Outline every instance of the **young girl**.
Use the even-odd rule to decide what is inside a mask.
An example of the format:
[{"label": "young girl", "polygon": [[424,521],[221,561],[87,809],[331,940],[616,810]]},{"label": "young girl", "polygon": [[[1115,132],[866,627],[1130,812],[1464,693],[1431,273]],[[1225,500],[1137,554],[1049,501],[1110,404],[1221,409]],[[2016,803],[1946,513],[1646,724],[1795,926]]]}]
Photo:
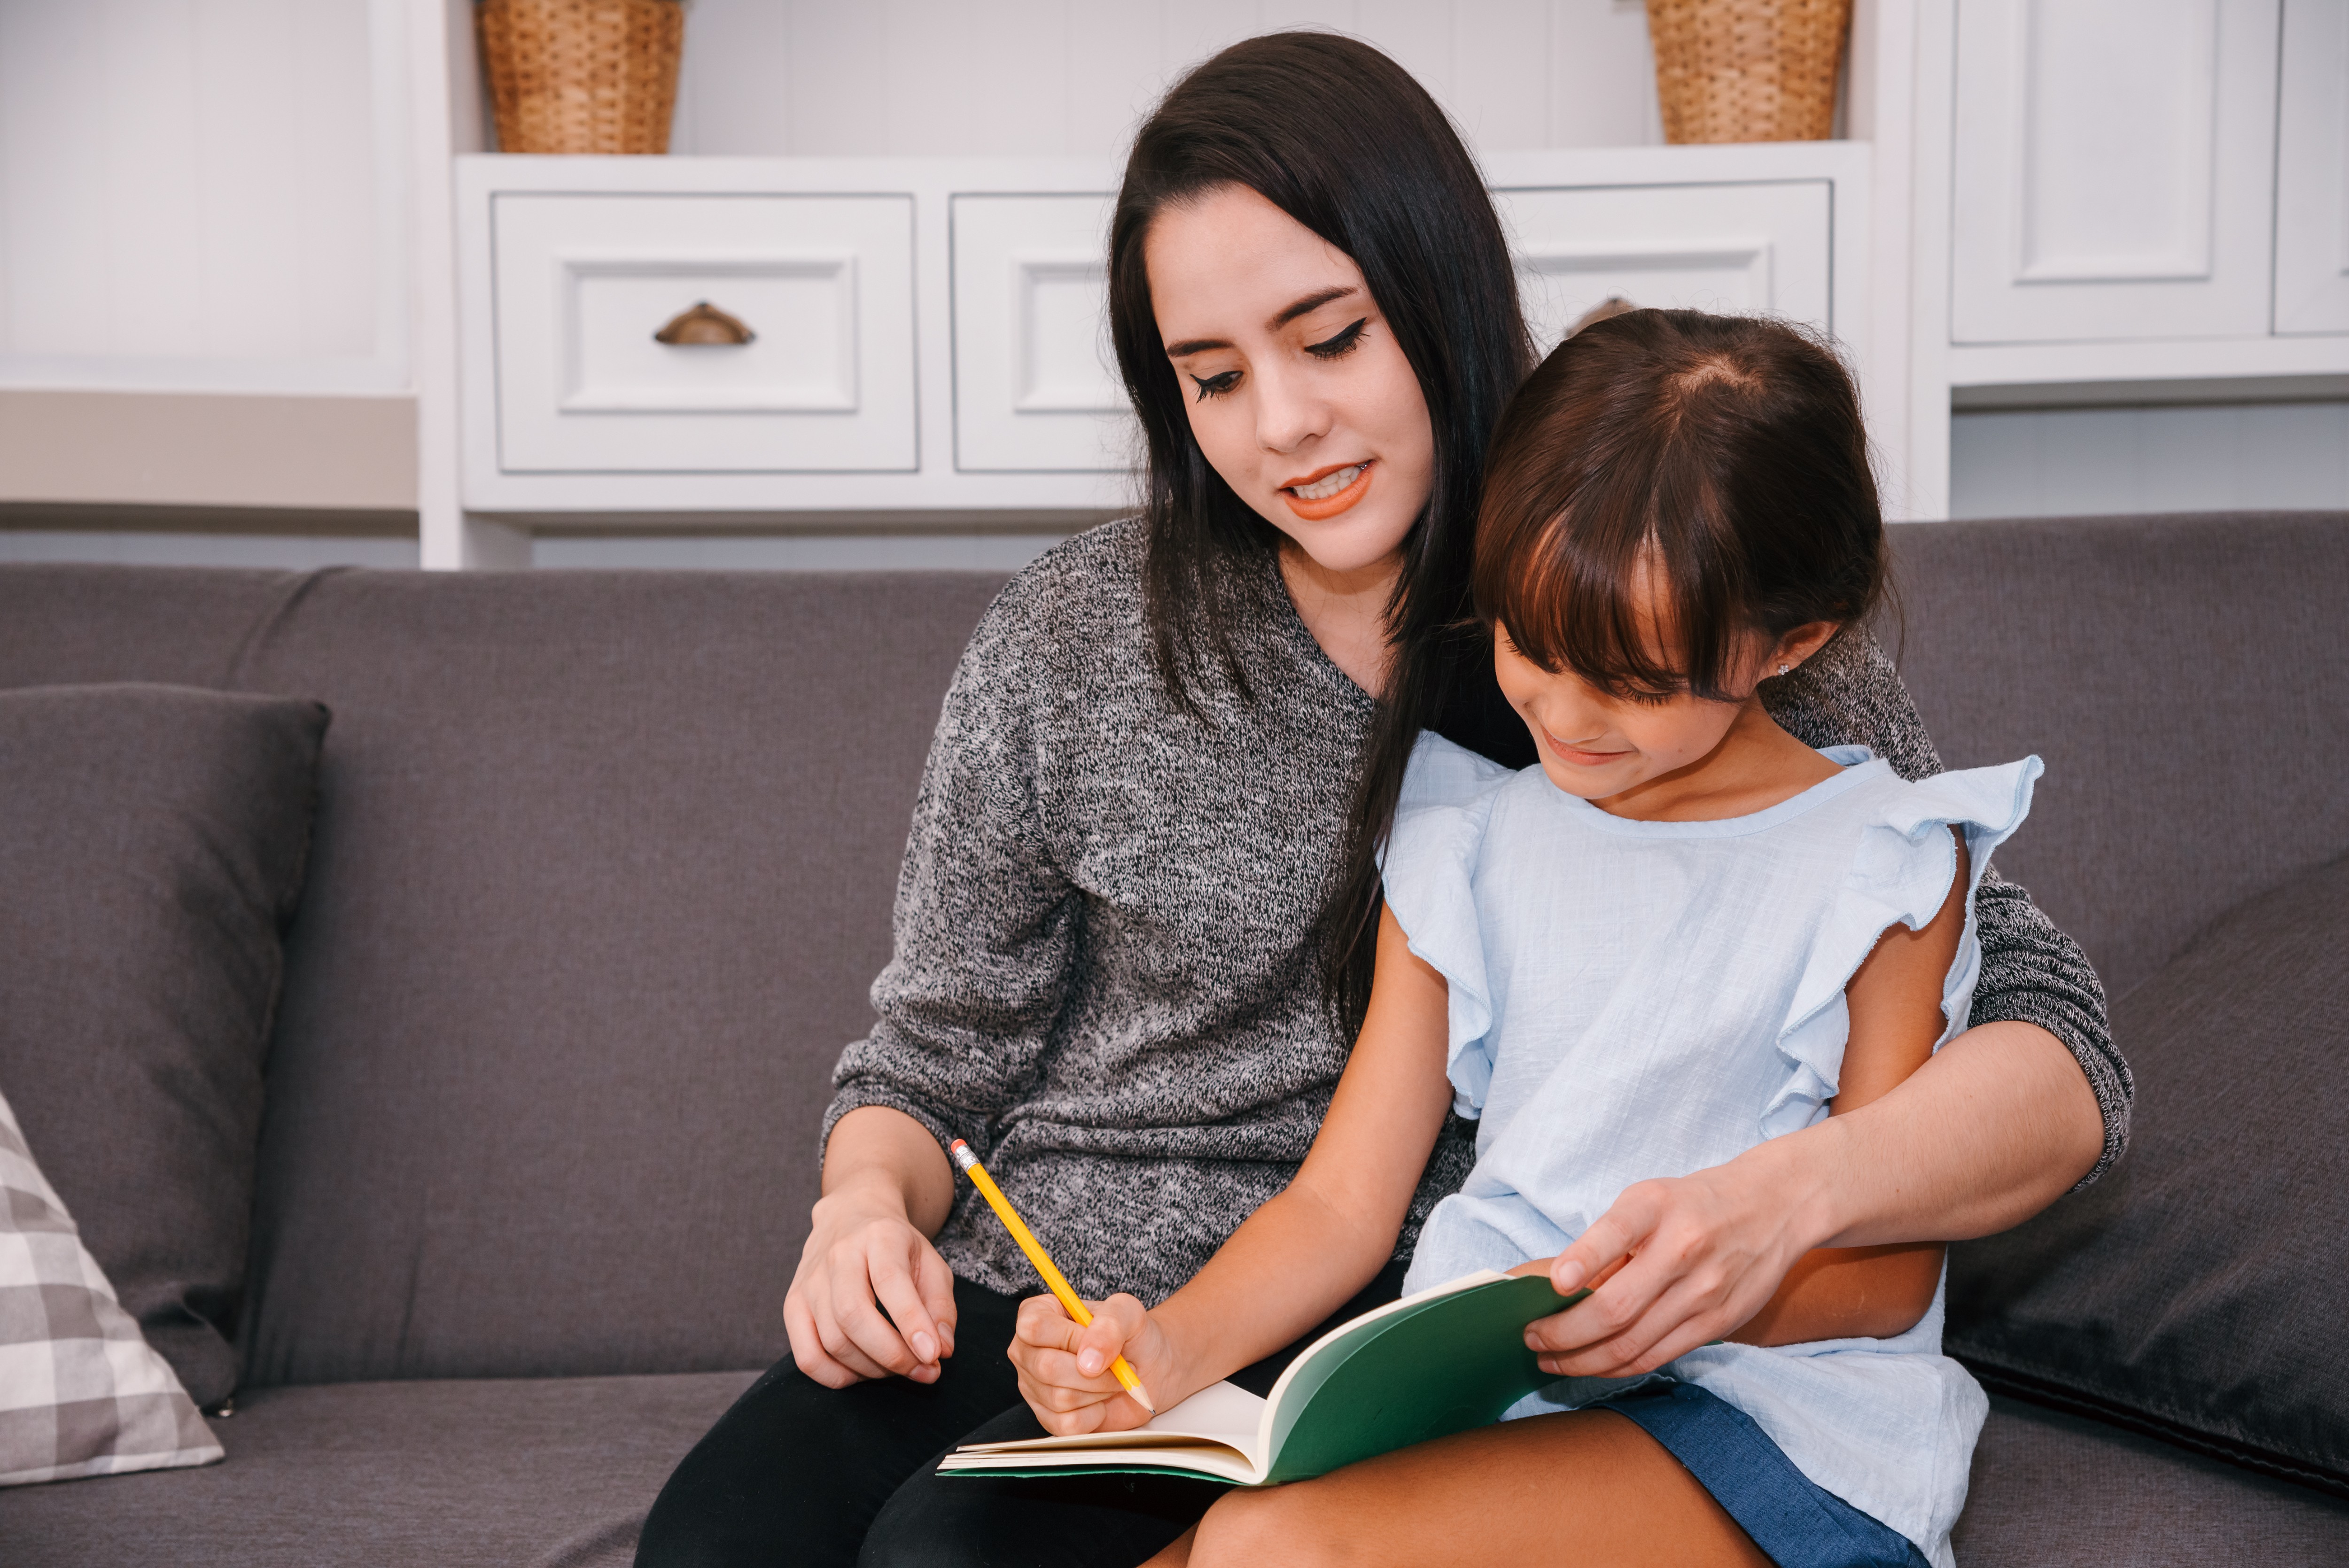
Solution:
[{"label": "young girl", "polygon": [[[1046,1297],[1025,1302],[1013,1353],[1030,1407],[1056,1432],[1120,1428],[1145,1418],[1105,1371],[1122,1350],[1164,1408],[1295,1337],[1356,1291],[1388,1256],[1447,1109],[1478,1120],[1475,1170],[1424,1224],[1406,1290],[1485,1268],[1547,1271],[1561,1292],[1589,1283],[1565,1250],[1636,1182],[1698,1175],[1725,1186],[1764,1178],[1789,1139],[1833,1140],[1964,1025],[1977,969],[1971,893],[1992,851],[2026,814],[2038,760],[1906,782],[1860,748],[1813,751],[1774,724],[1754,692],[1868,617],[1884,579],[1882,528],[1852,385],[1832,355],[1792,328],[1764,321],[1643,310],[1593,325],[1557,350],[1519,392],[1496,435],[1476,540],[1475,601],[1503,689],[1538,748],[1540,766],[1515,774],[1431,735],[1413,756],[1382,862],[1385,903],[1367,1019],[1317,1141],[1294,1183],[1250,1217],[1191,1284],[1152,1311],[1119,1295],[1081,1332]],[[1387,1455],[1302,1484],[1227,1495],[1155,1563],[1482,1563],[1532,1553],[1590,1563],[1948,1563],[1985,1398],[1940,1348],[1940,1248],[1861,1246],[1812,1253],[1732,1342],[1690,1348],[1664,1365],[1596,1352],[1542,1360],[1562,1377],[1494,1427]],[[1866,1324],[1876,1336],[1784,1344],[1820,1320]],[[1576,1313],[1606,1313],[1606,1279]]]}]

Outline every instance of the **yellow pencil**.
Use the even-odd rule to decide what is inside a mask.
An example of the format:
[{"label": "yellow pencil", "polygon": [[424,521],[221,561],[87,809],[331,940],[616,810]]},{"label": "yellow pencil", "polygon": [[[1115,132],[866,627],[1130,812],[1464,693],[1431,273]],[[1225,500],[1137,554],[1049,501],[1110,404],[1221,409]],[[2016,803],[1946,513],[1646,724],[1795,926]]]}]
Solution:
[{"label": "yellow pencil", "polygon": [[[955,1164],[968,1177],[997,1214],[1068,1315],[1081,1326],[1092,1323],[1092,1314],[963,1140],[956,1139],[949,1147]],[[1112,1360],[1110,1370],[1128,1394],[1154,1416],[1157,1408],[1133,1368],[1121,1354]]]}]

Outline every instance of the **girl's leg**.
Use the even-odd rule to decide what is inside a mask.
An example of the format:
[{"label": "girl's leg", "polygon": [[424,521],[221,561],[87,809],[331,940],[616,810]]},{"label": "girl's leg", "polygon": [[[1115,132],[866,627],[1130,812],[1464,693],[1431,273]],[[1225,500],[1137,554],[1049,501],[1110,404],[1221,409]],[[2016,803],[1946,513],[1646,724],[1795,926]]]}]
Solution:
[{"label": "girl's leg", "polygon": [[1514,1562],[1572,1562],[1593,1568],[1770,1568],[1771,1561],[1677,1460],[1633,1421],[1610,1410],[1586,1410],[1537,1417],[1466,1432],[1361,1462],[1315,1480],[1263,1491],[1233,1491],[1213,1506],[1195,1530],[1151,1561],[1147,1568],[1247,1568],[1252,1565],[1436,1568],[1443,1563],[1493,1568]]},{"label": "girl's leg", "polygon": [[1014,1405],[1024,1413],[1007,1352],[1016,1322],[1017,1300],[957,1280],[957,1347],[936,1383],[922,1385],[893,1377],[832,1389],[807,1378],[787,1357],[754,1384],[678,1465],[646,1519],[636,1560],[638,1568],[767,1568],[785,1563],[812,1568],[851,1568],[874,1516],[895,1491],[941,1449]]}]

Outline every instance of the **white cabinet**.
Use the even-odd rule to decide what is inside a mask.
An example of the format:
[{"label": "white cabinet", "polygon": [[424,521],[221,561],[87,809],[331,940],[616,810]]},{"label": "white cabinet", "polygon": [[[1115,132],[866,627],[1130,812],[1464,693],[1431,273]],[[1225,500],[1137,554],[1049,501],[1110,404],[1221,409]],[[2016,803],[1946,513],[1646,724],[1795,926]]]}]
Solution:
[{"label": "white cabinet", "polygon": [[951,200],[954,329],[956,469],[966,472],[1114,472],[1133,465],[1139,436],[1115,369],[1105,315],[1107,231],[1113,192],[1035,195],[956,194]]},{"label": "white cabinet", "polygon": [[[492,198],[498,469],[506,473],[751,473],[910,471],[918,465],[915,396],[912,198],[908,195],[726,195],[503,192]],[[744,327],[743,342],[663,342],[664,328],[698,305],[711,308]]]},{"label": "white cabinet", "polygon": [[1568,189],[1501,188],[1495,192],[1517,261],[1522,297],[1538,349],[1546,354],[1580,315],[1612,294],[1641,306],[1775,314],[1831,332],[1832,184],[1819,180],[1733,184],[1698,183]]},{"label": "white cabinet", "polygon": [[[1133,504],[1140,438],[1113,366],[1105,323],[1107,226],[1119,170],[1105,160],[473,158],[456,161],[460,500],[473,518],[514,530],[624,519],[632,526],[704,524],[711,516],[906,523],[1111,515]],[[1775,312],[1837,333],[1864,368],[1868,149],[1853,143],[1493,153],[1484,160],[1516,243],[1533,320],[1546,347],[1587,306],[1613,293],[1644,304]],[[669,322],[704,304],[748,327],[749,342],[698,345],[657,341]]]},{"label": "white cabinet", "polygon": [[1961,344],[2240,336],[2269,331],[2280,0],[1964,0],[1957,8],[1951,337]]},{"label": "white cabinet", "polygon": [[2274,332],[2290,335],[2349,333],[2349,6],[2339,0],[2287,0],[2284,15],[2278,146]]}]

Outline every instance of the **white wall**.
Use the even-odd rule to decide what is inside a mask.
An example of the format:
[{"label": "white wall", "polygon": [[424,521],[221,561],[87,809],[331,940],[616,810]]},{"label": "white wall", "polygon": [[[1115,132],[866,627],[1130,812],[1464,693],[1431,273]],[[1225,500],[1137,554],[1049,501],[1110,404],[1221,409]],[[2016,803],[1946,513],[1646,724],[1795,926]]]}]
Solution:
[{"label": "white wall", "polygon": [[1110,154],[1122,150],[1133,126],[1179,71],[1235,40],[1285,26],[1312,26],[1350,32],[1384,48],[1430,88],[1481,149],[1661,144],[1644,7],[1640,0],[1325,0],[1319,5],[1262,0],[691,0],[672,151],[690,154],[795,155]]},{"label": "white wall", "polygon": [[405,387],[404,265],[398,148],[386,146],[377,82],[399,61],[375,41],[396,0],[0,0],[0,386],[132,387],[203,391],[388,392]]},{"label": "white wall", "polygon": [[2328,402],[2161,407],[1960,411],[1952,419],[1951,516],[1959,519],[2239,510],[2349,509],[2349,403]]}]

